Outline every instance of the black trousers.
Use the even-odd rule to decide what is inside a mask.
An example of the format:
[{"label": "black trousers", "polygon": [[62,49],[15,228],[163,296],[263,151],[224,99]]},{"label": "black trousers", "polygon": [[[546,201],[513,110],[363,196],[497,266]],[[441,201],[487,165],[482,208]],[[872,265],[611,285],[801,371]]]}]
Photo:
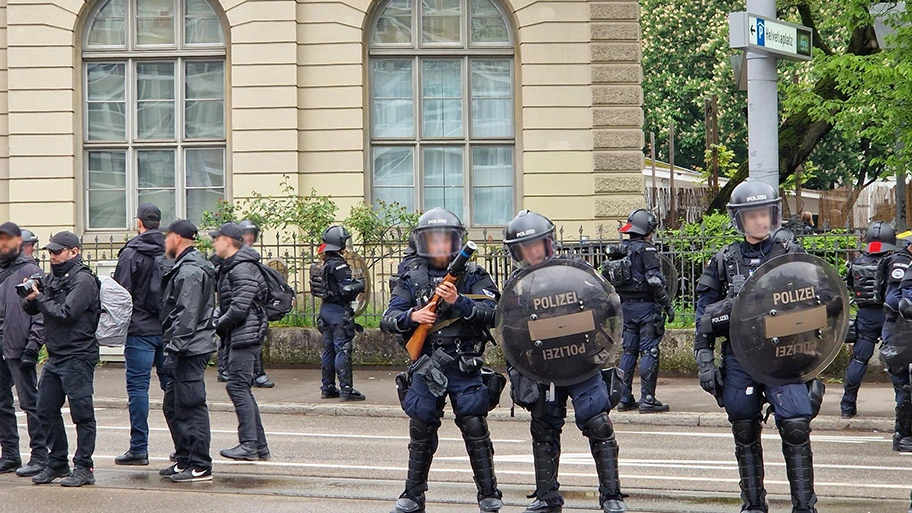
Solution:
[{"label": "black trousers", "polygon": [[73,460],[74,465],[78,468],[94,468],[92,457],[95,448],[96,436],[96,423],[93,404],[93,390],[94,371],[97,360],[51,357],[45,363],[39,387],[37,407],[40,420],[47,437],[47,445],[50,451],[47,463],[49,467],[57,469],[66,467],[68,463],[68,441],[61,410],[66,400],[69,404],[71,420],[76,427],[77,445]]},{"label": "black trousers", "polygon": [[183,468],[211,469],[210,442],[211,438],[210,421],[207,403],[204,376],[211,354],[184,357],[178,356],[176,369],[166,386],[163,404],[164,414],[171,433],[179,466]]},{"label": "black trousers", "polygon": [[2,459],[13,460],[19,460],[19,435],[12,390],[14,385],[16,389],[20,408],[25,412],[30,441],[31,457],[30,462],[37,464],[46,464],[48,453],[46,438],[37,411],[38,389],[37,373],[35,367],[21,368],[19,359],[5,359],[0,365],[0,446],[2,446]]},{"label": "black trousers", "polygon": [[231,348],[228,361],[226,390],[234,405],[238,419],[238,434],[240,443],[256,443],[258,449],[263,449],[268,446],[259,410],[251,389],[255,377],[254,372],[255,361],[261,350],[261,345],[242,348]]}]

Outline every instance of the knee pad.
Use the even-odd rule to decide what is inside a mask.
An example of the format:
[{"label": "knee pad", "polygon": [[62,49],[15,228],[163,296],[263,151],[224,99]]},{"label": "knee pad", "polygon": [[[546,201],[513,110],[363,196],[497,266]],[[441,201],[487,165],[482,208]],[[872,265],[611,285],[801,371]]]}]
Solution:
[{"label": "knee pad", "polygon": [[486,438],[490,436],[485,417],[469,415],[468,416],[458,417],[455,422],[462,432],[465,439],[476,440]]},{"label": "knee pad", "polygon": [[815,418],[818,414],[823,401],[826,387],[824,383],[819,379],[815,378],[807,382],[808,391],[812,414],[810,418]]},{"label": "knee pad", "polygon": [[751,419],[749,420],[740,420],[732,422],[732,431],[736,444],[741,445],[749,445],[760,442],[762,427],[758,419]]},{"label": "knee pad", "polygon": [[602,412],[591,418],[585,422],[584,434],[592,440],[597,441],[608,441],[614,439],[614,432],[612,423],[607,412]]},{"label": "knee pad", "polygon": [[436,451],[438,442],[437,432],[439,425],[429,424],[417,419],[410,419],[409,432],[411,442],[419,444],[427,444],[430,448],[430,452],[433,453]]},{"label": "knee pad", "polygon": [[784,443],[791,446],[800,446],[809,443],[809,435],[811,431],[808,419],[799,418],[793,419],[784,419],[777,422],[781,437]]}]

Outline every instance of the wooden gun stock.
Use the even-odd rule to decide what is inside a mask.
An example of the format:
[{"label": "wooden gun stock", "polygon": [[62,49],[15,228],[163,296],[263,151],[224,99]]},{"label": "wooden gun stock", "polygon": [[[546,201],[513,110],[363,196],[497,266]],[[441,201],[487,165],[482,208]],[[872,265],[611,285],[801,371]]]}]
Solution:
[{"label": "wooden gun stock", "polygon": [[[468,241],[454,260],[450,265],[447,274],[442,281],[455,285],[459,278],[466,271],[466,265],[477,247],[474,242]],[[416,361],[420,358],[426,339],[433,326],[432,324],[420,324],[413,333],[406,344],[406,348],[412,361]],[[435,293],[428,303],[430,311],[435,313],[443,299]]]}]

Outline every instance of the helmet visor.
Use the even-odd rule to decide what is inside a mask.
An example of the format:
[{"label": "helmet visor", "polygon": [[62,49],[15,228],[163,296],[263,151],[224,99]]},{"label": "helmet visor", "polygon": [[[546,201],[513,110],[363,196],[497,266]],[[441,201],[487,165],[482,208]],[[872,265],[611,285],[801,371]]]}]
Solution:
[{"label": "helmet visor", "polygon": [[781,224],[781,208],[778,202],[772,204],[762,205],[755,207],[743,207],[735,209],[731,214],[732,219],[735,229],[743,235],[752,237],[758,239],[764,239],[779,228]]},{"label": "helmet visor", "polygon": [[509,244],[509,250],[512,258],[523,267],[528,266],[536,265],[549,259],[553,256],[554,250],[553,239],[549,236],[533,240]]},{"label": "helmet visor", "polygon": [[462,246],[462,231],[452,228],[436,228],[426,229],[416,232],[415,239],[416,251],[418,255],[428,258],[432,258],[453,257],[459,252]]}]

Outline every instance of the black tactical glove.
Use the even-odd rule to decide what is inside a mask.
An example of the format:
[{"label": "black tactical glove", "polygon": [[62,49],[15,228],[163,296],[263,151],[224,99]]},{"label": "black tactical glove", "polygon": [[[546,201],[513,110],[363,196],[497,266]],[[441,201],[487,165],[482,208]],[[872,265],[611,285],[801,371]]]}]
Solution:
[{"label": "black tactical glove", "polygon": [[668,322],[672,322],[674,321],[676,316],[674,308],[672,304],[670,303],[669,303],[665,305],[664,304],[663,308],[665,312],[667,319]]},{"label": "black tactical glove", "polygon": [[164,358],[160,367],[160,371],[167,376],[173,377],[176,371],[177,363],[177,355],[172,352],[165,352]]},{"label": "black tactical glove", "polygon": [[908,320],[912,320],[912,302],[907,298],[903,298],[898,305],[898,309],[899,313],[904,319]]},{"label": "black tactical glove", "polygon": [[37,364],[39,355],[37,350],[30,347],[26,347],[23,351],[20,360],[20,367],[25,370],[34,368]]},{"label": "black tactical glove", "polygon": [[720,407],[724,406],[722,398],[723,382],[720,369],[715,364],[713,351],[710,349],[699,349],[695,355],[696,361],[699,371],[699,378],[701,387],[716,398],[717,403]]}]

